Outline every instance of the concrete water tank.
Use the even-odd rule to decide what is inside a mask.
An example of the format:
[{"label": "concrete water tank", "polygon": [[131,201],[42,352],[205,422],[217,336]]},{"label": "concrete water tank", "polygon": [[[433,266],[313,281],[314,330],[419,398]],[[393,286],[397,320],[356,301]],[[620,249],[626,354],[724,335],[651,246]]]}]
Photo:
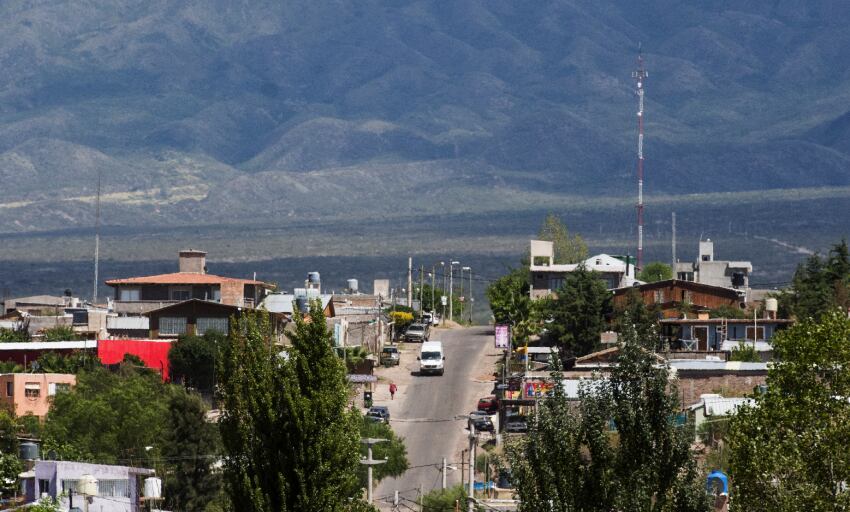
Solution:
[{"label": "concrete water tank", "polygon": [[147,498],[153,498],[158,499],[162,497],[162,482],[160,478],[156,477],[149,477],[144,480],[144,496]]},{"label": "concrete water tank", "polygon": [[320,274],[321,273],[313,271],[315,272],[309,272],[308,275],[308,282],[311,284],[316,285],[320,284]]},{"label": "concrete water tank", "polygon": [[356,279],[348,279],[347,282],[348,290],[352,293],[356,293],[358,290],[358,280]]}]

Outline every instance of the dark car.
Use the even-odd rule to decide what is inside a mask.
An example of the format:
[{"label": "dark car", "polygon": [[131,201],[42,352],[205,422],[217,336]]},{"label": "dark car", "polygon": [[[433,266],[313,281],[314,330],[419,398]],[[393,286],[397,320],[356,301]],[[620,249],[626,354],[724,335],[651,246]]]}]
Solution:
[{"label": "dark car", "polygon": [[508,433],[525,433],[528,431],[528,427],[527,422],[525,418],[520,416],[516,416],[506,420],[504,431]]},{"label": "dark car", "polygon": [[430,330],[428,324],[418,323],[414,323],[409,326],[405,332],[404,340],[408,342],[423,342],[428,341],[430,334]]},{"label": "dark car", "polygon": [[486,417],[480,417],[470,418],[470,422],[474,427],[476,432],[489,432],[493,433],[495,431],[495,427],[490,418],[485,416]]},{"label": "dark car", "polygon": [[390,419],[390,412],[386,406],[372,406],[366,414],[366,418],[376,422],[380,422],[389,423]]},{"label": "dark car", "polygon": [[496,413],[499,409],[499,402],[497,397],[493,396],[490,396],[479,399],[477,406],[478,410],[487,412],[488,414],[492,414]]}]

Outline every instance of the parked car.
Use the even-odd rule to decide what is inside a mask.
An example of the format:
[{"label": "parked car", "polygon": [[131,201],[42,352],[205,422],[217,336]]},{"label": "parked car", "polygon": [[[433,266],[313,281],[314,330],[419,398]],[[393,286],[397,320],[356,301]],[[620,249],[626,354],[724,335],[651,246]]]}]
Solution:
[{"label": "parked car", "polygon": [[490,432],[492,433],[496,430],[491,420],[488,416],[483,417],[479,417],[469,420],[474,426],[476,432]]},{"label": "parked car", "polygon": [[426,312],[421,315],[421,322],[427,325],[433,325],[433,317],[431,313],[430,312]]},{"label": "parked car", "polygon": [[386,406],[372,406],[366,414],[366,418],[373,421],[378,422],[390,423],[390,412]]},{"label": "parked car", "polygon": [[380,358],[380,363],[385,366],[391,366],[400,364],[400,353],[397,347],[383,347]]},{"label": "parked car", "polygon": [[498,412],[499,406],[499,402],[497,397],[493,396],[484,397],[479,399],[477,407],[478,410],[487,412],[489,414],[493,414]]},{"label": "parked car", "polygon": [[405,333],[405,341],[410,342],[423,342],[428,341],[430,334],[430,330],[428,324],[418,323],[412,323],[407,329]]},{"label": "parked car", "polygon": [[528,427],[527,422],[525,418],[521,416],[515,416],[506,420],[504,431],[508,433],[525,433],[528,431]]}]

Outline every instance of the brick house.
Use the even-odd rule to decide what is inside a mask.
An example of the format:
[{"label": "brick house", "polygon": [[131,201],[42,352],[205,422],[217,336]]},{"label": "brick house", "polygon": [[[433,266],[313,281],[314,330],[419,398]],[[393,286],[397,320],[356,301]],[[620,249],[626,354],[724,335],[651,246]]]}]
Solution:
[{"label": "brick house", "polygon": [[119,314],[139,314],[171,304],[191,299],[197,299],[235,306],[252,308],[261,302],[273,285],[261,281],[219,276],[207,273],[206,252],[194,250],[184,250],[179,252],[179,271],[175,273],[107,280],[106,284],[114,289],[114,311]]}]

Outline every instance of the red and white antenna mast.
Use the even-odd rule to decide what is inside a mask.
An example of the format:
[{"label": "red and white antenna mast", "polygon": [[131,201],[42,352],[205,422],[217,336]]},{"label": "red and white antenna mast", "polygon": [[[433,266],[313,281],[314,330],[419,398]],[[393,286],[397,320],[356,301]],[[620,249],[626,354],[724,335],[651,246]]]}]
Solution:
[{"label": "red and white antenna mast", "polygon": [[638,121],[638,156],[637,167],[638,189],[637,216],[638,228],[637,269],[642,269],[643,256],[644,207],[643,192],[644,170],[643,166],[644,162],[643,150],[644,132],[644,86],[648,73],[644,68],[644,64],[642,54],[642,50],[639,45],[638,64],[637,70],[631,74],[636,83],[636,92],[639,102],[637,115]]}]

